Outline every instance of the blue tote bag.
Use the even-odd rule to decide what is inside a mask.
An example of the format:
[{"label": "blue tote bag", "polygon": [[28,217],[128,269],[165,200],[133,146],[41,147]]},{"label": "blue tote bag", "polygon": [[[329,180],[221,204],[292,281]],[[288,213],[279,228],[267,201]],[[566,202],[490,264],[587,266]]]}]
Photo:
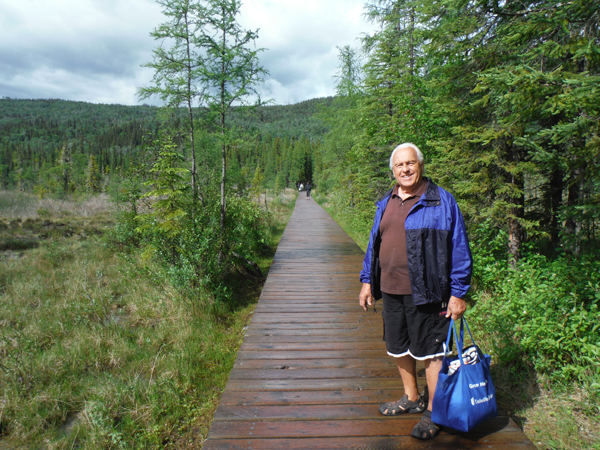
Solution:
[{"label": "blue tote bag", "polygon": [[[474,341],[466,320],[462,317],[459,338],[456,332],[456,324],[452,319],[451,321],[446,342],[446,349],[448,349],[453,333],[459,355],[448,357],[444,356],[435,391],[432,408],[432,422],[464,432],[468,432],[480,423],[497,416],[496,394],[489,370],[491,359],[490,355],[484,355]],[[463,324],[465,325],[471,338],[473,346],[465,352],[463,348],[464,336]]]}]

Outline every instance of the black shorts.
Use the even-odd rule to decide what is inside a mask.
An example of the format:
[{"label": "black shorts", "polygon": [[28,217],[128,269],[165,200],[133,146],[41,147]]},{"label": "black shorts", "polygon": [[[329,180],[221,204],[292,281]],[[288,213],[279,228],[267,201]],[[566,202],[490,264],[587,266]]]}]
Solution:
[{"label": "black shorts", "polygon": [[414,358],[420,360],[428,359],[444,355],[444,348],[449,326],[450,320],[445,317],[447,309],[447,303],[435,303],[415,306],[411,295],[399,295],[382,293],[383,299],[383,306],[384,338],[389,356],[400,357],[410,354]]}]

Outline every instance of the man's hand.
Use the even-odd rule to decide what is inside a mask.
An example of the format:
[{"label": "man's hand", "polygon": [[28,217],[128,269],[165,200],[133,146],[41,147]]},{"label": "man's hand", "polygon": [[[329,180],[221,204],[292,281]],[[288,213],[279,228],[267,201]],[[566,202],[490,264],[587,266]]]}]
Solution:
[{"label": "man's hand", "polygon": [[451,296],[448,304],[446,318],[452,317],[455,321],[463,316],[466,309],[466,304],[465,300],[452,296]]},{"label": "man's hand", "polygon": [[371,294],[371,287],[369,283],[363,283],[363,285],[361,291],[359,295],[359,302],[360,306],[365,310],[363,311],[368,311],[368,306],[371,306],[373,303],[373,298]]}]

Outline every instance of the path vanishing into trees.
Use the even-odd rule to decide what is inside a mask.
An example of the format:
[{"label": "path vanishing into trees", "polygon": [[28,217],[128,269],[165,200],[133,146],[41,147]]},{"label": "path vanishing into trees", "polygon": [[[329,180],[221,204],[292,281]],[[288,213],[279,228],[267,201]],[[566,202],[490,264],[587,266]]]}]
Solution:
[{"label": "path vanishing into trees", "polygon": [[[378,404],[400,398],[404,393],[394,360],[387,356],[382,338],[382,321],[380,313],[363,312],[357,301],[360,286],[358,276],[364,253],[329,215],[312,199],[308,200],[301,194],[277,250],[269,274],[206,440],[203,449],[417,449],[536,449],[513,420],[505,416],[489,421],[466,435],[446,429],[432,441],[420,441],[410,436],[412,428],[420,419],[420,414],[386,418],[378,413]],[[426,385],[422,365],[418,373],[420,390]]]}]

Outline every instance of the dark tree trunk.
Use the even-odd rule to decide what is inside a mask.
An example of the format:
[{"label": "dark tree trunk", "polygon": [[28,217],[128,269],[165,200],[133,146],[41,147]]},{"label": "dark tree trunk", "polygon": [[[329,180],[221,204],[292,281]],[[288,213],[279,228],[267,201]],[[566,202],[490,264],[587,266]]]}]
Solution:
[{"label": "dark tree trunk", "polygon": [[550,224],[551,246],[555,251],[559,244],[559,234],[560,230],[559,221],[559,217],[558,217],[562,203],[562,197],[564,185],[563,178],[564,174],[562,170],[556,169],[550,174],[549,185],[550,213],[551,213]]},{"label": "dark tree trunk", "polygon": [[[568,250],[576,254],[580,253],[579,238],[582,227],[582,223],[574,218],[574,216],[571,212],[565,223],[565,233],[567,237],[566,245]],[[580,202],[582,194],[582,188],[583,182],[581,174],[581,169],[578,168],[572,171],[569,184],[567,205],[570,211]]]},{"label": "dark tree trunk", "polygon": [[[512,192],[515,192],[510,200],[512,204],[509,214],[508,224],[509,232],[508,255],[510,264],[514,269],[521,256],[521,251],[525,236],[525,233],[521,221],[524,217],[525,206],[524,185],[524,179],[523,175],[513,174],[509,175],[509,182],[512,186]],[[509,159],[515,162],[519,162],[520,156],[517,148],[511,147]]]},{"label": "dark tree trunk", "polygon": [[511,217],[509,219],[509,241],[508,245],[509,263],[514,269],[521,256],[521,250],[524,239],[524,231],[519,220],[519,215],[524,210],[516,204],[512,211]]}]

